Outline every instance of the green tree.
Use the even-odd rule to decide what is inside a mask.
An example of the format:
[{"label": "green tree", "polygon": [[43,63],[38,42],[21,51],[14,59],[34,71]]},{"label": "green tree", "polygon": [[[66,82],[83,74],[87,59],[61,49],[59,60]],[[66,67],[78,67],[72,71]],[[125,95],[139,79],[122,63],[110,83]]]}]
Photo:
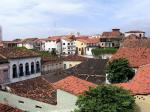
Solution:
[{"label": "green tree", "polygon": [[135,72],[134,71],[129,65],[128,60],[123,58],[119,58],[121,59],[117,59],[110,62],[109,63],[107,66],[106,70],[107,76],[108,81],[111,83],[119,83],[126,82],[130,80],[134,77]]},{"label": "green tree", "polygon": [[135,101],[133,96],[131,96],[129,91],[125,90],[122,88],[114,86],[108,85],[102,85],[95,88],[90,88],[90,90],[85,92],[84,95],[79,96],[77,101],[76,104],[77,105],[79,109],[78,109],[73,112],[134,112],[135,106]]}]

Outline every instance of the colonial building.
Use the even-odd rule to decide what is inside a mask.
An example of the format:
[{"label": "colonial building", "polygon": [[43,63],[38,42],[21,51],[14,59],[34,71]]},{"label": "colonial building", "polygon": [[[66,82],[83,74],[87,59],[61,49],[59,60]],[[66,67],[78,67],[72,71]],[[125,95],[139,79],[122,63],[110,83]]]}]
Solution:
[{"label": "colonial building", "polygon": [[103,32],[101,37],[100,40],[100,46],[105,48],[108,47],[119,48],[120,46],[120,42],[124,36],[124,34],[120,32],[120,29],[112,29],[112,32]]},{"label": "colonial building", "polygon": [[136,112],[149,112],[150,98],[150,79],[149,81],[150,77],[150,65],[148,64],[149,65],[145,65],[140,67],[132,80],[126,83],[123,83],[117,84],[117,86],[122,87],[125,89],[130,90],[132,95],[135,97],[136,107]]},{"label": "colonial building", "polygon": [[61,42],[60,39],[61,41],[61,36],[52,36],[54,37],[49,37],[46,39],[45,40],[44,47],[45,49],[43,50],[51,52],[54,51],[57,53],[55,54],[61,54],[61,50],[62,50],[61,46]]},{"label": "colonial building", "polygon": [[60,101],[61,104],[65,104],[63,103],[67,104],[68,108],[70,108],[71,111],[72,109],[72,111],[78,108],[76,105],[76,103],[78,96],[84,93],[84,92],[89,90],[89,87],[96,87],[96,85],[92,83],[78,78],[73,76],[69,76],[65,78],[57,82],[56,82],[52,84],[56,87],[54,88],[57,88],[57,92],[59,93],[58,96],[65,96],[62,101]]},{"label": "colonial building", "polygon": [[9,83],[17,82],[19,81],[28,79],[42,75],[41,74],[41,57],[36,53],[32,51],[25,49],[18,49],[20,48],[15,49],[11,49],[1,48],[0,51],[0,55],[1,55],[6,58],[9,63],[9,67],[8,74],[4,77],[8,77]]},{"label": "colonial building", "polygon": [[125,37],[126,37],[133,34],[134,35],[138,36],[139,37],[145,37],[145,32],[143,31],[127,31],[129,32],[125,32]]},{"label": "colonial building", "polygon": [[74,36],[69,36],[71,37],[64,37],[61,39],[62,49],[62,54],[65,55],[72,55],[76,53],[76,48]]},{"label": "colonial building", "polygon": [[100,43],[99,39],[95,38],[89,38],[85,39],[77,39],[76,42],[76,53],[80,55],[87,55],[91,56],[92,54],[92,49],[99,47],[99,43],[100,45],[99,41]]},{"label": "colonial building", "polygon": [[35,49],[36,44],[36,40],[39,38],[27,38],[23,40],[22,41],[22,46],[26,47],[28,49]]},{"label": "colonial building", "polygon": [[7,83],[9,82],[9,76],[8,78],[9,70],[9,63],[7,59],[7,58],[0,54],[0,84]]},{"label": "colonial building", "polygon": [[22,47],[22,43],[18,41],[2,41],[3,48],[11,48]]},{"label": "colonial building", "polygon": [[58,74],[62,72],[64,68],[63,63],[63,61],[59,60],[48,60],[50,61],[46,61],[42,63],[42,73],[43,75],[47,75]]}]

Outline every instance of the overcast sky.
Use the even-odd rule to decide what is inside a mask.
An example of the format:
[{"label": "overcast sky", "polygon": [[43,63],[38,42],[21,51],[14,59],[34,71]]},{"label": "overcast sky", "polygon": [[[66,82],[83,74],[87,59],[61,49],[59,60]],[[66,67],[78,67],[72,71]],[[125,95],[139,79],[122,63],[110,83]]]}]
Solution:
[{"label": "overcast sky", "polygon": [[122,31],[135,30],[143,30],[150,34],[150,0],[0,0],[0,24],[3,29],[3,39],[6,40],[17,38],[36,37],[46,37],[50,35],[54,35],[67,34],[71,32],[81,32],[81,34],[97,34],[103,31],[108,31],[114,28],[121,28]]}]

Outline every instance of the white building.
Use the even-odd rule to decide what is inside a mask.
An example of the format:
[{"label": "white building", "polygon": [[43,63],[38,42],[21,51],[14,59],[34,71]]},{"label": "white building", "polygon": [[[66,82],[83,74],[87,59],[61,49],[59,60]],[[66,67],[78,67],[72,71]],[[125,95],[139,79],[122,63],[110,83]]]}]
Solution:
[{"label": "white building", "polygon": [[41,57],[36,53],[32,51],[25,49],[6,49],[2,48],[4,49],[0,49],[0,54],[7,58],[7,59],[9,63],[8,76],[9,82],[7,83],[11,83],[20,81],[36,77],[41,75]]},{"label": "white building", "polygon": [[128,36],[133,34],[134,35],[138,36],[139,37],[145,37],[145,32],[143,31],[127,31],[129,32],[125,32],[125,37],[129,37]]},{"label": "white building", "polygon": [[71,53],[71,55],[75,54],[76,50],[75,40],[70,38],[63,38],[61,39],[62,47],[62,54],[65,55],[70,55]]},{"label": "white building", "polygon": [[57,54],[61,54],[61,40],[60,42],[61,37],[57,36],[59,37],[50,37],[44,40],[46,41],[43,43],[43,49],[46,51],[53,52],[51,51],[56,51]]},{"label": "white building", "polygon": [[27,38],[23,40],[22,41],[22,46],[27,48],[28,49],[34,49],[36,44],[36,40],[39,38]]}]

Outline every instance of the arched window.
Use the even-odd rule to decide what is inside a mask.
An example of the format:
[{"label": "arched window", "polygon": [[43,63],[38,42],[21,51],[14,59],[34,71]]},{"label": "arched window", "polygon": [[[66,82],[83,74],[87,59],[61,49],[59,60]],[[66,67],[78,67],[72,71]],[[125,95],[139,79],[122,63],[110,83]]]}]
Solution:
[{"label": "arched window", "polygon": [[29,64],[27,62],[25,65],[25,71],[26,75],[30,75],[29,68]]},{"label": "arched window", "polygon": [[13,77],[13,78],[17,78],[17,67],[15,63],[12,67]]},{"label": "arched window", "polygon": [[34,66],[34,62],[32,62],[31,65],[31,74],[34,74],[35,72]]},{"label": "arched window", "polygon": [[36,73],[40,72],[40,65],[38,60],[36,63]]},{"label": "arched window", "polygon": [[19,76],[23,76],[24,75],[23,72],[23,64],[20,64],[19,67]]}]

